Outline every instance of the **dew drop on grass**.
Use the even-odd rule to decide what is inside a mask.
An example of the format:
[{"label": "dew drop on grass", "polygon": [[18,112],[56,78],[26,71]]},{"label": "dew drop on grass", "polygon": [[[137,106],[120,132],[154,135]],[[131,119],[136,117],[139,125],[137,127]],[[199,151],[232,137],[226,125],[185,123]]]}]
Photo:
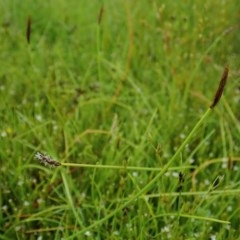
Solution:
[{"label": "dew drop on grass", "polygon": [[7,136],[7,132],[3,131],[1,133],[1,137],[3,137],[3,138]]},{"label": "dew drop on grass", "polygon": [[45,201],[41,198],[39,198],[38,200],[37,198],[37,203],[40,204],[44,202]]},{"label": "dew drop on grass", "polygon": [[226,224],[225,227],[225,229],[230,230],[231,229],[231,225],[230,224]]},{"label": "dew drop on grass", "polygon": [[227,209],[228,212],[231,212],[233,208],[232,206],[228,206]]},{"label": "dew drop on grass", "polygon": [[233,102],[237,103],[235,104],[239,103],[239,98],[240,97],[237,96],[233,97]]},{"label": "dew drop on grass", "polygon": [[1,168],[1,172],[6,172],[7,168],[4,166],[2,167]]},{"label": "dew drop on grass", "polygon": [[173,172],[172,173],[172,177],[178,178],[179,177],[179,173],[175,171]]},{"label": "dew drop on grass", "polygon": [[238,171],[239,169],[239,167],[235,165],[233,168],[234,171]]},{"label": "dew drop on grass", "polygon": [[169,232],[167,235],[168,240],[169,239],[172,239],[172,234]]},{"label": "dew drop on grass", "polygon": [[58,231],[64,231],[64,227],[60,226],[56,229],[58,229]]},{"label": "dew drop on grass", "polygon": [[38,114],[38,115],[35,116],[35,119],[40,122],[42,121],[42,116]]},{"label": "dew drop on grass", "polygon": [[145,201],[148,202],[149,198],[148,196],[144,196]]},{"label": "dew drop on grass", "polygon": [[53,131],[57,132],[56,131],[58,130],[58,126],[55,122],[53,126]]},{"label": "dew drop on grass", "polygon": [[197,238],[201,235],[199,234],[201,233],[197,232],[192,235]]},{"label": "dew drop on grass", "polygon": [[191,218],[190,222],[191,220],[191,223],[195,223],[196,222],[195,218]]},{"label": "dew drop on grass", "polygon": [[27,103],[27,99],[25,97],[22,101],[22,105],[26,105]]},{"label": "dew drop on grass", "polygon": [[204,143],[205,146],[209,146],[210,144],[210,143],[207,139]]},{"label": "dew drop on grass", "polygon": [[170,154],[166,152],[163,153],[163,158],[168,159],[170,156]]},{"label": "dew drop on grass", "polygon": [[17,184],[18,186],[22,186],[24,182],[21,180],[19,180]]},{"label": "dew drop on grass", "polygon": [[136,171],[135,170],[132,174],[133,177],[137,177],[138,176],[138,172]]},{"label": "dew drop on grass", "polygon": [[22,227],[20,226],[16,226],[15,229],[15,231],[20,231]]},{"label": "dew drop on grass", "polygon": [[3,192],[6,194],[8,194],[12,192],[8,189],[4,189]]},{"label": "dew drop on grass", "polygon": [[15,90],[11,89],[9,93],[10,93],[11,96],[14,96],[15,94]]},{"label": "dew drop on grass", "polygon": [[29,206],[31,204],[27,201],[24,201],[23,205],[24,203],[24,206]]},{"label": "dew drop on grass", "polygon": [[225,157],[223,157],[222,160],[223,163],[225,163],[229,160]]},{"label": "dew drop on grass", "polygon": [[86,193],[84,192],[81,193],[81,198],[84,199],[86,198]]},{"label": "dew drop on grass", "polygon": [[186,135],[183,133],[181,133],[180,136],[181,139],[185,139]]},{"label": "dew drop on grass", "polygon": [[223,164],[222,162],[222,168],[225,169],[229,166],[228,165],[225,161]]},{"label": "dew drop on grass", "polygon": [[190,160],[189,158],[189,163],[192,164],[195,162],[195,159],[191,158]]},{"label": "dew drop on grass", "polygon": [[164,172],[164,176],[169,177],[170,176],[170,172],[166,172],[165,174]]},{"label": "dew drop on grass", "polygon": [[85,236],[89,236],[88,237],[92,235],[90,231],[86,231],[85,234]]},{"label": "dew drop on grass", "polygon": [[2,210],[5,211],[9,210],[8,209],[8,207],[9,206],[6,205],[2,206]]},{"label": "dew drop on grass", "polygon": [[39,102],[34,102],[34,106],[37,107],[39,106]]},{"label": "dew drop on grass", "polygon": [[209,158],[212,158],[214,155],[214,153],[212,152],[209,153]]},{"label": "dew drop on grass", "polygon": [[169,232],[170,231],[170,227],[168,226],[163,226],[165,227],[161,228],[161,232]]},{"label": "dew drop on grass", "polygon": [[215,234],[213,234],[210,236],[210,240],[216,240],[217,239]]},{"label": "dew drop on grass", "polygon": [[205,179],[204,182],[204,184],[208,186],[209,184],[210,186],[210,181],[207,179]]},{"label": "dew drop on grass", "polygon": [[118,231],[114,231],[113,234],[113,235],[118,236],[119,236],[119,232]]},{"label": "dew drop on grass", "polygon": [[31,182],[34,184],[38,183],[37,182],[37,179],[36,178],[32,178]]}]

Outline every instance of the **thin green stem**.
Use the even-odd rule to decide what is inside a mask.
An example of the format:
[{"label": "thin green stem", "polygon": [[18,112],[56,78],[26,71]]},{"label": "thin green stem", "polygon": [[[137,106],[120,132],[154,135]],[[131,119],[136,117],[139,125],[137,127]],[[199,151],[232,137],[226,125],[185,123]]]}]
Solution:
[{"label": "thin green stem", "polygon": [[[228,221],[221,220],[214,218],[200,216],[187,214],[181,214],[183,213],[179,214],[180,217],[187,218],[195,219],[199,220],[208,221],[220,223],[225,224],[230,224],[230,222]],[[163,214],[157,215],[156,218],[158,218],[166,216],[170,216],[170,217],[174,216],[178,217],[179,216],[175,213],[165,213]]]},{"label": "thin green stem", "polygon": [[[239,195],[240,191],[240,189],[225,189],[221,190],[214,190],[210,192],[209,191],[203,191],[185,192],[181,192],[181,196],[201,196],[209,194],[210,195]],[[141,196],[141,198],[148,198],[148,199],[152,198],[169,197],[175,197],[179,195],[179,192],[171,192],[167,193],[166,191],[166,193],[148,194],[150,195]],[[122,199],[119,201],[123,201],[126,199]]]},{"label": "thin green stem", "polygon": [[97,27],[97,36],[96,38],[97,42],[96,40],[97,54],[97,60],[98,76],[98,80],[101,81],[101,52],[100,41],[101,43],[100,38],[100,30],[101,32],[100,24],[98,24]]},{"label": "thin green stem", "polygon": [[[104,169],[121,170],[141,171],[161,171],[162,169],[163,168],[145,167],[130,166],[126,166],[106,165],[86,164],[68,163],[61,163],[61,166],[73,167],[86,168]],[[194,168],[194,166],[181,166],[177,167],[172,167],[168,169],[171,171],[178,171],[180,170]]]}]

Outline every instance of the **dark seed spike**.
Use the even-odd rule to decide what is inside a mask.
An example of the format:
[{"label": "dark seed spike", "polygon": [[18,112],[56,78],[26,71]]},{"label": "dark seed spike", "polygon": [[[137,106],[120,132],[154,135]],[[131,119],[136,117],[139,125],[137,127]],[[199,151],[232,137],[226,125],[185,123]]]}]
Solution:
[{"label": "dark seed spike", "polygon": [[26,36],[28,44],[30,43],[31,31],[31,17],[29,16],[27,20],[27,23]]},{"label": "dark seed spike", "polygon": [[216,91],[214,99],[210,107],[212,109],[216,106],[219,101],[221,97],[225,86],[227,81],[229,69],[229,67],[227,64],[222,75],[217,91]]},{"label": "dark seed spike", "polygon": [[100,26],[100,22],[101,23],[104,11],[104,9],[103,5],[102,5],[99,12],[98,19],[98,23]]}]

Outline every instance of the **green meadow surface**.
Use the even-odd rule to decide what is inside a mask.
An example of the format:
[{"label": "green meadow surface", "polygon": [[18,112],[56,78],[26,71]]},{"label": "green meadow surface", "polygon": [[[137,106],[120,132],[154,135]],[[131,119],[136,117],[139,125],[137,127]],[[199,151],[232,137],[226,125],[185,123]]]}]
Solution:
[{"label": "green meadow surface", "polygon": [[[93,1],[63,0],[36,1],[1,0],[0,8],[0,239],[114,239],[239,239],[240,233],[240,194],[240,124],[239,120],[240,86],[240,32],[240,1],[173,1],[133,1],[117,0]],[[222,98],[214,109],[209,110],[224,69],[229,64],[229,78]],[[54,168],[41,163],[34,157],[37,152],[46,153],[63,165]],[[28,44],[26,33],[28,19],[30,28]]]}]

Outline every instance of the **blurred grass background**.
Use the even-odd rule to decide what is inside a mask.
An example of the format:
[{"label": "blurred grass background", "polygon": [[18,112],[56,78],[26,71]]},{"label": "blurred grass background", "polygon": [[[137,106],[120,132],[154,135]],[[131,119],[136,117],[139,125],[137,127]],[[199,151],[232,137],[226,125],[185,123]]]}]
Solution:
[{"label": "blurred grass background", "polygon": [[[179,209],[174,209],[176,197],[149,198],[148,204],[140,199],[123,211],[75,239],[208,239],[212,236],[222,239],[235,239],[239,234],[239,194],[230,192],[239,188],[239,135],[240,131],[239,112],[239,4],[233,1],[136,1],[128,2],[121,0],[80,2],[75,0],[27,1],[10,0],[0,2],[0,116],[1,120],[0,133],[1,194],[0,199],[0,239],[70,239],[72,235],[104,217],[134,192],[146,185],[154,177],[155,172],[135,172],[78,168],[66,168],[50,169],[40,165],[34,158],[36,151],[46,152],[61,162],[139,166],[155,168],[164,166],[202,114],[210,105],[225,65],[230,64],[230,74],[223,100],[184,151],[175,166],[182,166],[185,177],[183,191],[188,192],[207,191],[216,178],[224,176],[218,188],[227,194],[209,195],[201,201],[201,195],[183,197]],[[171,193],[176,191],[178,183],[178,171],[167,173],[149,193]],[[232,222],[228,225],[199,220],[172,218],[167,214],[179,212],[217,218]],[[31,39],[28,45],[26,38],[26,23],[31,16]],[[101,7],[103,7],[103,15],[99,24],[98,19]],[[196,184],[191,176],[198,171]],[[185,170],[191,164],[193,169]]]}]

